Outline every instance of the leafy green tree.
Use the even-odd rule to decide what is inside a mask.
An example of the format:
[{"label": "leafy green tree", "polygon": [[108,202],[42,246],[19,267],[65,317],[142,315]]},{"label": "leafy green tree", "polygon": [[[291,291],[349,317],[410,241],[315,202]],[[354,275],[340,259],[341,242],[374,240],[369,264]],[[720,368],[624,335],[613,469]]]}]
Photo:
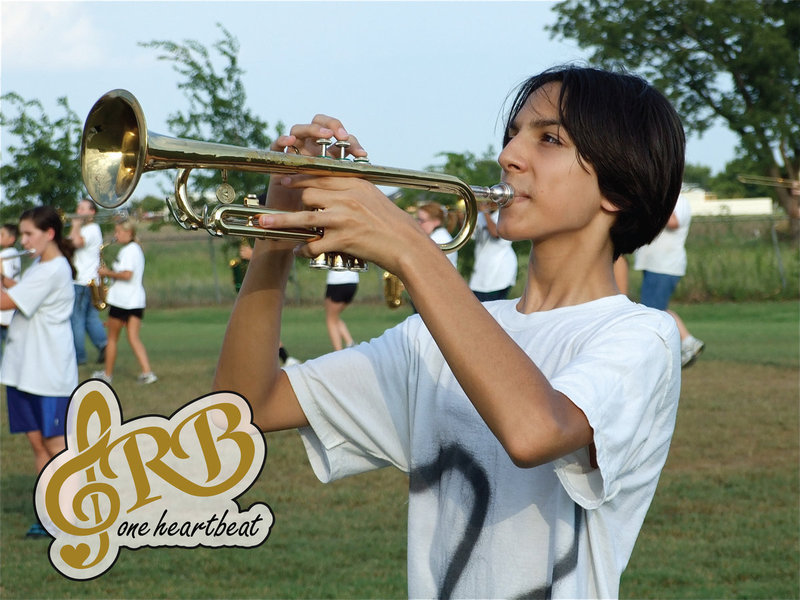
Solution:
[{"label": "leafy green tree", "polygon": [[[171,63],[173,69],[181,78],[177,85],[189,102],[189,110],[172,113],[167,120],[171,133],[177,137],[265,150],[273,143],[268,131],[268,123],[257,116],[247,105],[247,94],[242,78],[245,72],[239,65],[238,54],[240,46],[236,38],[222,26],[217,24],[224,37],[212,45],[219,59],[197,40],[186,40],[182,43],[166,40],[141,43],[143,47],[159,50],[158,59]],[[265,192],[269,178],[263,174],[229,171],[226,181],[236,189],[238,200],[248,193],[259,194]],[[204,171],[192,175],[192,193],[203,194],[213,189],[222,182],[220,173]],[[283,125],[279,123],[275,127],[277,136],[282,132]],[[218,70],[216,64],[222,62],[222,69]]]},{"label": "leafy green tree", "polygon": [[24,210],[40,204],[49,205],[67,212],[73,212],[77,202],[85,192],[82,180],[79,157],[82,122],[70,107],[66,97],[58,98],[58,104],[64,113],[54,120],[46,114],[39,100],[26,100],[17,94],[10,91],[2,96],[3,109],[0,113],[0,125],[13,136],[14,142],[6,148],[6,156],[0,169],[0,178],[4,191],[4,201],[0,209],[0,221],[15,221]]},{"label": "leafy green tree", "polygon": [[[592,62],[605,67],[622,67],[642,73],[672,100],[690,132],[702,133],[715,121],[722,120],[739,137],[738,158],[748,160],[768,177],[797,179],[800,168],[800,13],[794,0],[566,0],[553,7],[558,19],[550,28],[551,34],[576,40],[581,47],[593,49]],[[795,234],[800,231],[799,197],[784,187],[773,187],[773,191],[790,218]]]},{"label": "leafy green tree", "polygon": [[[219,56],[219,60],[201,43],[195,40],[186,40],[182,43],[165,40],[140,43],[142,47],[159,50],[158,59],[170,62],[174,71],[180,76],[178,86],[189,102],[189,109],[184,112],[178,111],[169,116],[167,122],[172,134],[180,138],[226,144],[261,150],[268,149],[272,142],[268,129],[268,124],[247,107],[246,89],[242,79],[245,71],[239,66],[238,54],[240,46],[237,39],[219,23],[222,38],[213,44],[213,49]],[[235,189],[237,201],[247,194],[261,194],[266,192],[269,178],[266,174],[231,170],[221,176],[220,171],[198,171],[192,173],[190,194],[196,194],[203,204],[211,191],[225,182]],[[216,272],[215,247],[209,237],[209,251],[217,289],[217,302],[221,301],[218,276]],[[226,253],[230,254],[242,242],[240,238],[226,240]],[[284,126],[278,122],[276,132],[279,136]],[[220,61],[223,68],[218,72],[216,65]]]},{"label": "leafy green tree", "polygon": [[698,187],[707,190],[709,189],[708,185],[712,177],[711,168],[703,165],[686,163],[685,167],[683,180],[685,184]]}]

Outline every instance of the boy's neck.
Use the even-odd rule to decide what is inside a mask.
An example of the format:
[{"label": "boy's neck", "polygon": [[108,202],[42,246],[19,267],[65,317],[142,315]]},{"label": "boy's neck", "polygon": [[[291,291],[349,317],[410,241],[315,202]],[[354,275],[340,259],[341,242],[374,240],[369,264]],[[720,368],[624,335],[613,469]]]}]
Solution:
[{"label": "boy's neck", "polygon": [[522,313],[530,313],[581,304],[620,293],[613,272],[612,249],[609,245],[600,251],[575,248],[556,254],[543,249],[532,250],[528,267],[526,284],[517,308]]}]

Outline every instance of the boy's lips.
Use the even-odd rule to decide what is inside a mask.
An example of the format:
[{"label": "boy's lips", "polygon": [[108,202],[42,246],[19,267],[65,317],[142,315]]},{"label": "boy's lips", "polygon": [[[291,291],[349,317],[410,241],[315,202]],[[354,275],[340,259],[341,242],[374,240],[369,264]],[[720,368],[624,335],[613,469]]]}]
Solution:
[{"label": "boy's lips", "polygon": [[514,192],[513,200],[522,199],[528,199],[531,197],[527,193],[512,182],[513,181],[503,180],[503,182],[511,186]]}]

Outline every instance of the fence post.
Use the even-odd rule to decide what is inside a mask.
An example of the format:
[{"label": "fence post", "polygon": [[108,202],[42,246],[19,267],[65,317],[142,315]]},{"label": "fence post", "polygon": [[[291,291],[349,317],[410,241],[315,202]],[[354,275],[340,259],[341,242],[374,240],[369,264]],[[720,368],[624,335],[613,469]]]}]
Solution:
[{"label": "fence post", "polygon": [[774,251],[776,256],[779,274],[781,281],[781,291],[784,291],[786,287],[786,280],[784,267],[777,236],[777,232],[774,217],[770,215],[771,235]]},{"label": "fence post", "polygon": [[216,303],[221,305],[221,293],[217,266],[215,256],[214,237],[209,237],[209,252],[214,284]]}]

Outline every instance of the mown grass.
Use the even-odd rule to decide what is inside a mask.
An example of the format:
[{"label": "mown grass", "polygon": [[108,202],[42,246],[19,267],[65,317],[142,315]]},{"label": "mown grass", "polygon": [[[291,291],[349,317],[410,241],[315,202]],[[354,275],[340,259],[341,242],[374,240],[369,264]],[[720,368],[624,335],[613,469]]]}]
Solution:
[{"label": "mown grass", "polygon": [[679,307],[694,333],[705,340],[709,347],[696,366],[685,371],[678,420],[670,455],[652,506],[622,584],[622,596],[629,598],[795,598],[800,594],[798,518],[800,491],[798,484],[798,324],[796,303],[773,305],[711,305]]},{"label": "mown grass", "polygon": [[[796,302],[772,303],[681,305],[675,307],[695,334],[707,342],[707,350],[695,366],[686,370],[674,443],[656,495],[620,590],[624,598],[797,598],[800,573],[798,461],[798,312]],[[405,596],[406,476],[388,469],[322,486],[313,476],[296,432],[269,434],[266,466],[254,486],[239,499],[241,507],[263,501],[272,508],[276,521],[269,539],[256,549],[123,549],[115,567],[97,579],[83,583],[66,580],[48,562],[46,541],[23,538],[33,518],[32,489],[34,482],[31,454],[25,437],[8,435],[4,405],[0,414],[0,596],[10,598],[401,598]],[[151,386],[139,387],[134,380],[138,370],[127,344],[123,341],[114,381],[126,418],[150,413],[167,415],[208,391],[230,307],[147,310],[142,335],[160,380]],[[287,308],[282,339],[292,354],[304,360],[329,350],[322,309],[316,305]],[[407,306],[394,313],[378,304],[356,304],[343,313],[357,340],[368,339],[407,316]],[[81,376],[87,378],[94,366],[81,367]]]}]

